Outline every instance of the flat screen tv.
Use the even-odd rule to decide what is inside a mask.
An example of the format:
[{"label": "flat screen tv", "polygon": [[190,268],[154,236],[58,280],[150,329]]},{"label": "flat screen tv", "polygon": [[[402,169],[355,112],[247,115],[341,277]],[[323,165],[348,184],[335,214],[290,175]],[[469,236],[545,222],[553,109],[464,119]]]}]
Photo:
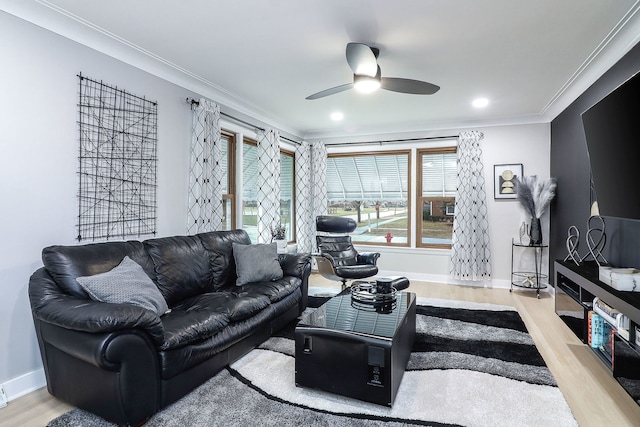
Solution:
[{"label": "flat screen tv", "polygon": [[583,113],[582,120],[585,133],[595,194],[601,216],[640,220],[640,73],[638,73]]}]

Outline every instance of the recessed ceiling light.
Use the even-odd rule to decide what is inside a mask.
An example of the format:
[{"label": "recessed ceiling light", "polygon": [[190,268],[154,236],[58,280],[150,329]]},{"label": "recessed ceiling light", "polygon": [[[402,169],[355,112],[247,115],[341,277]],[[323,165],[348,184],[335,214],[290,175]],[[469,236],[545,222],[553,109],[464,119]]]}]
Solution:
[{"label": "recessed ceiling light", "polygon": [[333,112],[330,117],[331,117],[332,120],[337,121],[343,120],[344,116],[343,113],[339,112]]},{"label": "recessed ceiling light", "polygon": [[472,105],[476,108],[483,108],[489,105],[489,100],[486,98],[477,98],[473,100]]}]

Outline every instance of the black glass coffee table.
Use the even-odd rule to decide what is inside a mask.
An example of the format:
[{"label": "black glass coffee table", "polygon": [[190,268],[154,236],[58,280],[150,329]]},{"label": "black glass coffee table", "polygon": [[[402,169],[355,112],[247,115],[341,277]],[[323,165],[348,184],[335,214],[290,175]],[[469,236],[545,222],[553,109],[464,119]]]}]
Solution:
[{"label": "black glass coffee table", "polygon": [[409,359],[415,335],[416,309],[416,295],[410,292],[397,292],[394,307],[388,311],[365,310],[352,306],[351,294],[333,297],[315,311],[301,319],[295,330],[295,380],[297,386],[313,388],[386,406],[392,406]]}]

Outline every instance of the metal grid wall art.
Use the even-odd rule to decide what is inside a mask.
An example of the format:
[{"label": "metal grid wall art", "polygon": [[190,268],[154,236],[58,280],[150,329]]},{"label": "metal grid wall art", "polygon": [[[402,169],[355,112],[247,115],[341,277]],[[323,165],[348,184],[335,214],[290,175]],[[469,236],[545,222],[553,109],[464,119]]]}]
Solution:
[{"label": "metal grid wall art", "polygon": [[79,75],[79,121],[80,139],[79,162],[79,186],[78,241],[118,238],[155,234],[157,214],[156,192],[157,186],[157,103],[128,93],[115,87]]}]

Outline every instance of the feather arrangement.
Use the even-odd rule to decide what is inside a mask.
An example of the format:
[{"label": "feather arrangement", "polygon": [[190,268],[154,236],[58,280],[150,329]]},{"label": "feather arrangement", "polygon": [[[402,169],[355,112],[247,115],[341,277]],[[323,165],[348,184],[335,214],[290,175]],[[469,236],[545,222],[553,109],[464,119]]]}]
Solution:
[{"label": "feather arrangement", "polygon": [[540,218],[543,214],[555,195],[556,183],[555,177],[544,180],[540,179],[535,175],[531,176],[524,176],[521,178],[514,178],[514,189],[518,199],[532,218]]}]

